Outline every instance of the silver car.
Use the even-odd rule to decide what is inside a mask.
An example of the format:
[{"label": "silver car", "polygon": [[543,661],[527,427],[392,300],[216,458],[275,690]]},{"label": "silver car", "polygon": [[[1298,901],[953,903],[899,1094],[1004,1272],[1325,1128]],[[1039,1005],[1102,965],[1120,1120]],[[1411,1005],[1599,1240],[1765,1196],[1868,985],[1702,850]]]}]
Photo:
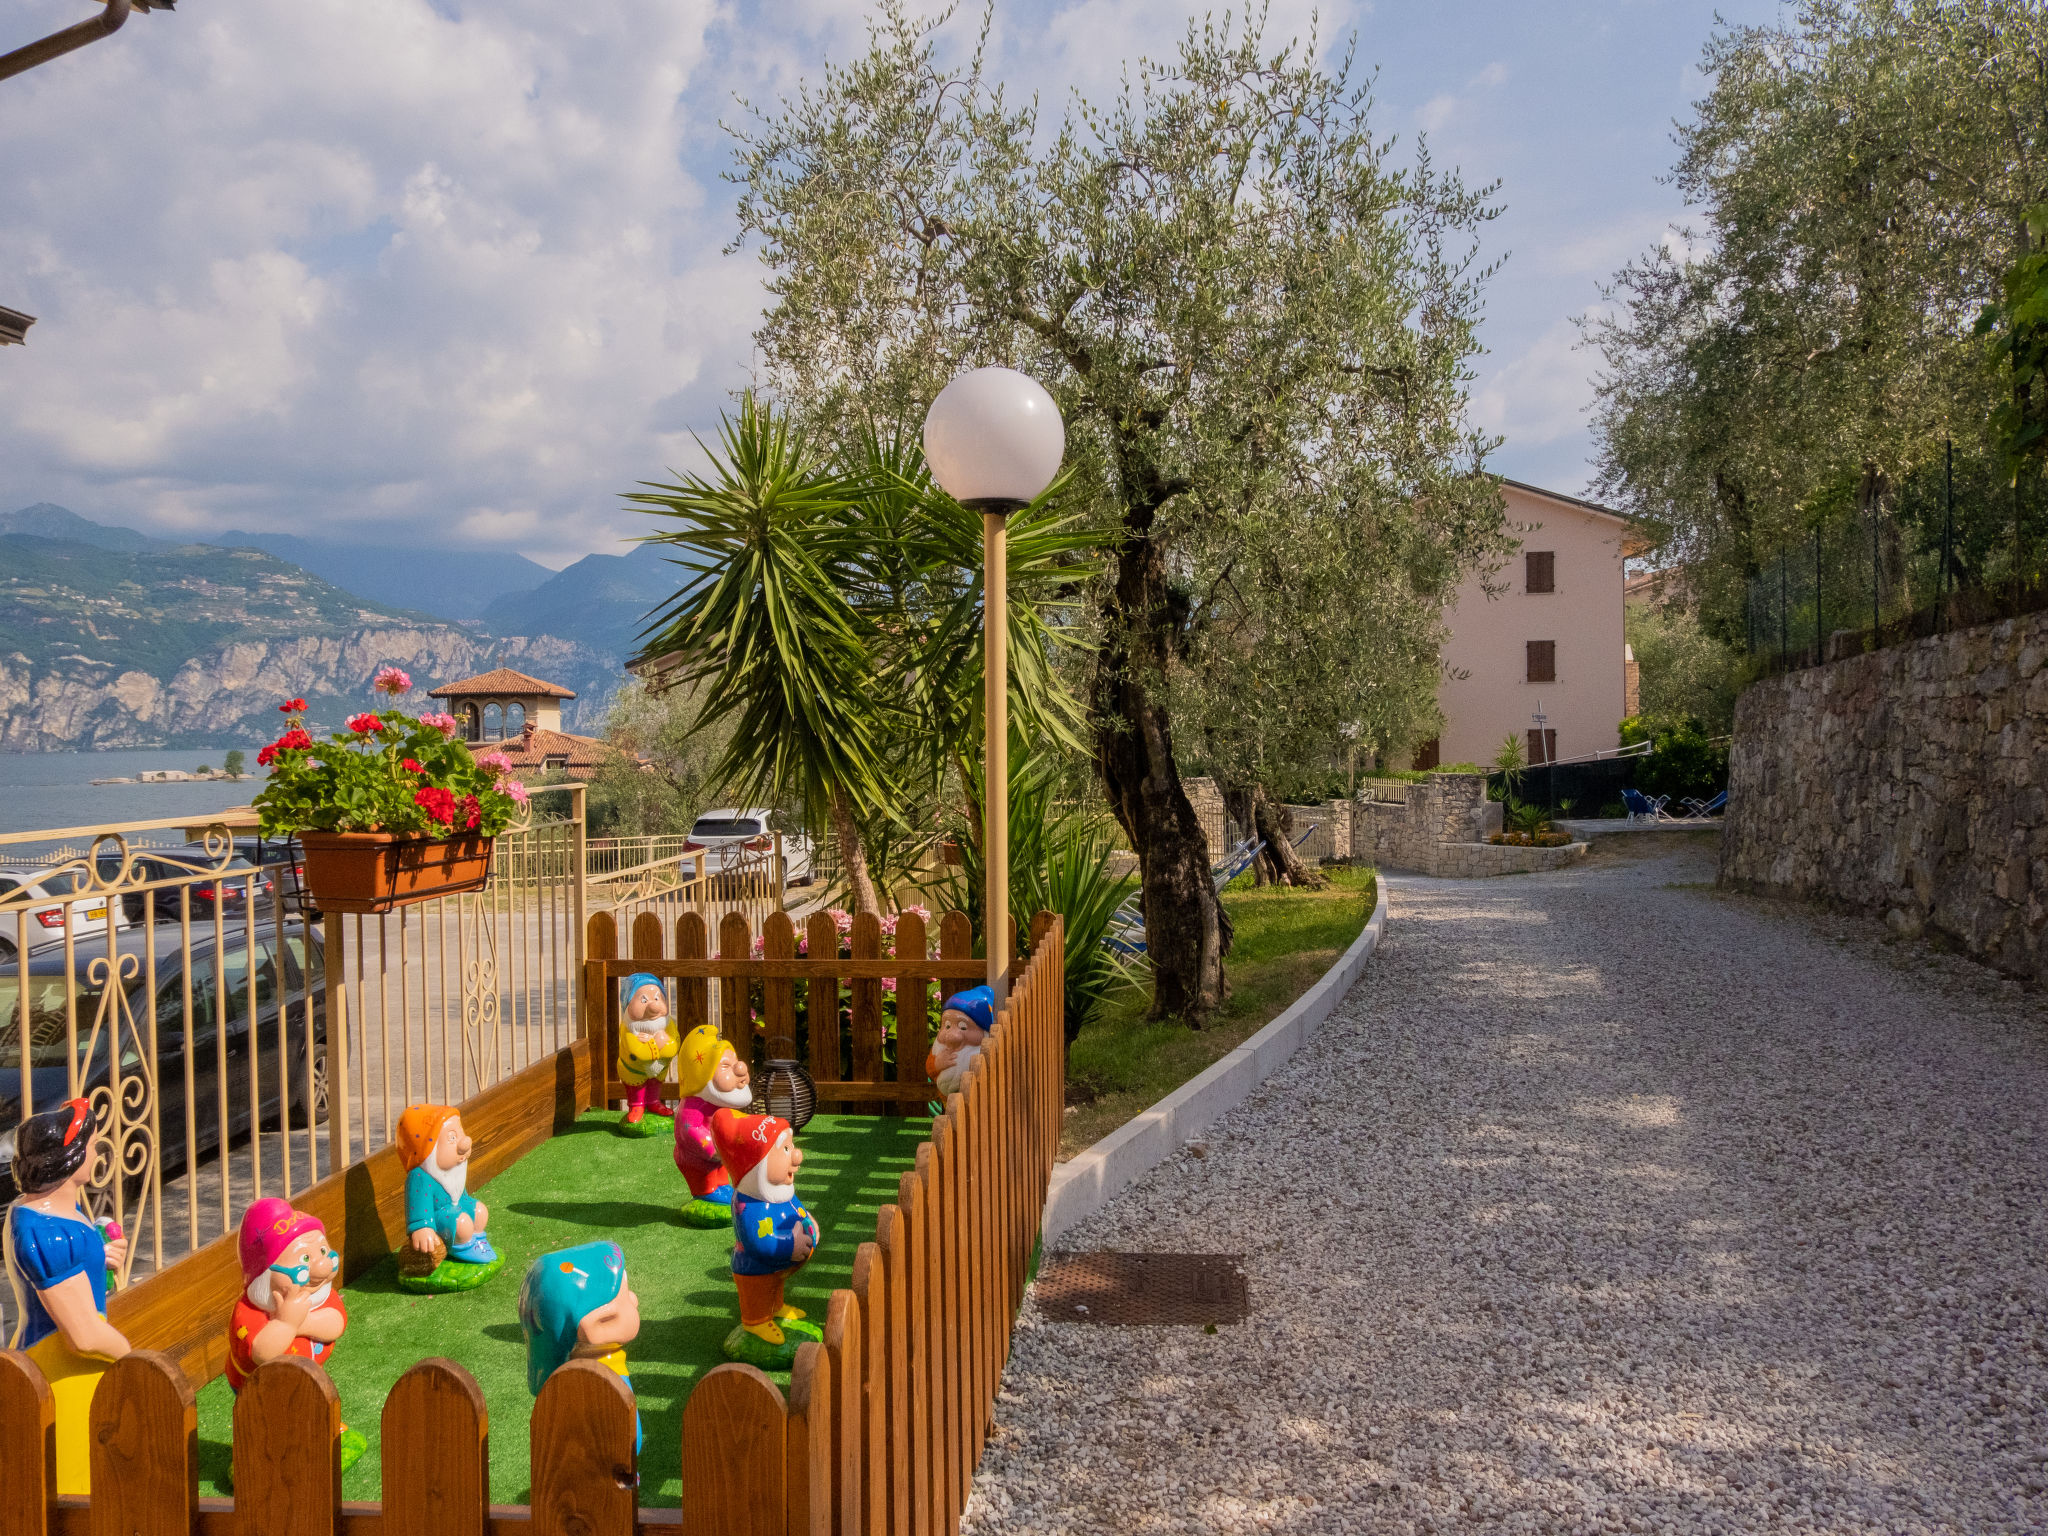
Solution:
[{"label": "silver car", "polygon": [[[704,849],[707,875],[763,867],[772,859],[777,829],[773,824],[773,808],[719,808],[706,812],[694,823],[684,849],[688,852]],[[811,853],[808,839],[800,833],[782,835],[786,885],[808,885],[812,879]]]},{"label": "silver car", "polygon": [[27,872],[0,872],[0,959],[12,959],[23,936],[29,950],[64,939],[69,914],[69,932],[74,940],[125,926],[124,915],[107,893],[87,891],[82,897],[66,902],[86,881],[76,868]]}]

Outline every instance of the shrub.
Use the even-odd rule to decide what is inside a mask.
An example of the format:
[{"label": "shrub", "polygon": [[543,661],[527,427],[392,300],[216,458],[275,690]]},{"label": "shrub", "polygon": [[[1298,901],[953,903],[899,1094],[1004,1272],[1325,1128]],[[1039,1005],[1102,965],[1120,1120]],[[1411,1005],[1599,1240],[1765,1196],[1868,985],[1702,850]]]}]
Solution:
[{"label": "shrub", "polygon": [[1726,787],[1728,772],[1728,743],[1711,739],[1696,718],[1672,721],[1634,715],[1620,722],[1620,736],[1623,746],[1651,741],[1654,753],[1641,762],[1633,777],[1635,787],[1653,795],[1707,798]]}]

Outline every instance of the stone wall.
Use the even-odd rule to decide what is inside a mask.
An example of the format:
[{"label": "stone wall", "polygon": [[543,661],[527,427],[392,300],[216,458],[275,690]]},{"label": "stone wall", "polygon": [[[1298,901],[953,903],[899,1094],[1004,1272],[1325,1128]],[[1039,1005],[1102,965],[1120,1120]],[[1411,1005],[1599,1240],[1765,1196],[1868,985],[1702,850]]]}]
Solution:
[{"label": "stone wall", "polygon": [[2048,980],[2048,633],[2048,614],[2040,613],[1861,655],[1756,683],[1742,694],[1736,713],[1720,874],[1731,887],[1836,901],[1881,914],[1901,934],[1935,931],[2010,974]]},{"label": "stone wall", "polygon": [[1228,851],[1225,828],[1226,816],[1223,796],[1216,781],[1209,777],[1184,778],[1181,785],[1202,825],[1211,863],[1220,862]]},{"label": "stone wall", "polygon": [[1432,773],[1407,787],[1404,800],[1399,804],[1365,793],[1351,804],[1353,858],[1371,861],[1381,868],[1452,877],[1477,877],[1558,868],[1583,856],[1587,846],[1580,842],[1557,848],[1498,846],[1483,840],[1501,828],[1502,807],[1485,796],[1485,774]]},{"label": "stone wall", "polygon": [[1338,798],[1316,805],[1287,805],[1282,808],[1292,816],[1293,836],[1299,838],[1308,833],[1297,849],[1299,856],[1308,864],[1337,861],[1348,861],[1353,857],[1352,810],[1349,802]]}]

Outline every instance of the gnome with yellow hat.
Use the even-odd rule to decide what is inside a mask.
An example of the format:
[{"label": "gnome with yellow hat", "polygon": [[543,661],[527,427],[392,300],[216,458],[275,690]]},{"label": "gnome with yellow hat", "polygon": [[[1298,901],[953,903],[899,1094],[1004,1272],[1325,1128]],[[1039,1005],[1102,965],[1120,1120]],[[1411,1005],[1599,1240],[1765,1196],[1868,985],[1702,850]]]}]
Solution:
[{"label": "gnome with yellow hat", "polygon": [[745,1110],[751,1101],[750,1070],[731,1043],[721,1037],[716,1026],[705,1024],[693,1029],[683,1040],[676,1061],[677,1081],[683,1096],[676,1115],[674,1159],[694,1198],[680,1213],[685,1224],[708,1228],[730,1225],[732,1209],[732,1187],[711,1131],[711,1120],[720,1108]]},{"label": "gnome with yellow hat", "polygon": [[408,1290],[442,1292],[473,1289],[495,1274],[503,1262],[486,1236],[488,1209],[467,1190],[467,1170],[473,1146],[454,1107],[422,1104],[408,1107],[400,1117],[396,1142],[407,1172],[405,1185],[408,1244],[401,1254],[399,1284]]}]

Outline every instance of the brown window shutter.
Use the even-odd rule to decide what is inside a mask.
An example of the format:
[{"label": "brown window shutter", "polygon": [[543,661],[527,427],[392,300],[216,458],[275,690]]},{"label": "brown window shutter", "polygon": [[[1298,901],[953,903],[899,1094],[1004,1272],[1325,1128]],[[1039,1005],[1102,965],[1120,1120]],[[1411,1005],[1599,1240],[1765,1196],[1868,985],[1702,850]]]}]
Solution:
[{"label": "brown window shutter", "polygon": [[1433,737],[1417,746],[1413,754],[1413,771],[1427,771],[1440,766],[1440,737]]},{"label": "brown window shutter", "polygon": [[1525,592],[1532,594],[1546,594],[1555,592],[1555,553],[1550,551],[1525,552]]},{"label": "brown window shutter", "polygon": [[1530,728],[1526,733],[1526,753],[1528,765],[1535,766],[1555,762],[1557,758],[1556,729],[1542,729]]},{"label": "brown window shutter", "polygon": [[1552,682],[1556,681],[1555,662],[1555,641],[1544,640],[1526,642],[1527,664],[1527,682]]}]

